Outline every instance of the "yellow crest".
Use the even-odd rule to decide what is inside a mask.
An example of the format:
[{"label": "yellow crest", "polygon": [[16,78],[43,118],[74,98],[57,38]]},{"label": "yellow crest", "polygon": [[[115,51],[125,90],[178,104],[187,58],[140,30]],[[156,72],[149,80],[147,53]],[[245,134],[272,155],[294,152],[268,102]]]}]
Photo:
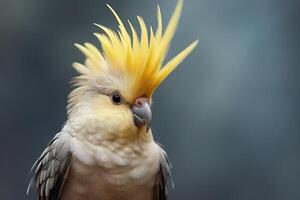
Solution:
[{"label": "yellow crest", "polygon": [[119,29],[116,32],[104,26],[96,24],[105,33],[94,33],[101,45],[103,51],[100,51],[93,45],[89,43],[85,43],[84,45],[75,44],[86,57],[85,64],[75,63],[73,65],[76,70],[81,74],[84,75],[101,73],[108,68],[118,70],[128,78],[129,76],[130,84],[134,92],[150,97],[163,80],[176,68],[194,48],[199,41],[195,41],[164,65],[163,64],[165,58],[168,51],[169,45],[174,34],[180,17],[183,4],[183,0],[179,0],[172,16],[164,32],[162,30],[162,19],[159,5],[157,9],[157,19],[158,25],[155,34],[151,26],[149,34],[144,21],[141,17],[137,17],[140,26],[141,34],[140,38],[138,37],[135,29],[132,25],[128,19],[128,21],[131,31],[131,36],[127,31],[123,23],[115,11],[108,5],[107,5],[114,15],[119,25]]}]

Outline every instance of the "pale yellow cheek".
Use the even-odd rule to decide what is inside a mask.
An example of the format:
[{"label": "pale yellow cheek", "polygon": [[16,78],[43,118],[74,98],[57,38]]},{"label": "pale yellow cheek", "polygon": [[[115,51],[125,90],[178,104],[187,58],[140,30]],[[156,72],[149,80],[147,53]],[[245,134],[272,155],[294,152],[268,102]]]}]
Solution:
[{"label": "pale yellow cheek", "polygon": [[136,131],[136,128],[134,124],[133,119],[132,113],[130,109],[124,105],[115,105],[111,103],[109,98],[105,98],[101,97],[103,98],[97,98],[93,103],[92,107],[94,108],[93,111],[98,122],[101,127],[106,133],[111,134],[121,134],[123,135],[130,134]]},{"label": "pale yellow cheek", "polygon": [[108,132],[114,133],[119,132],[123,132],[131,129],[134,124],[133,123],[132,114],[122,109],[117,110],[109,109],[104,109],[106,110],[99,111],[97,115],[97,119],[102,122]]}]

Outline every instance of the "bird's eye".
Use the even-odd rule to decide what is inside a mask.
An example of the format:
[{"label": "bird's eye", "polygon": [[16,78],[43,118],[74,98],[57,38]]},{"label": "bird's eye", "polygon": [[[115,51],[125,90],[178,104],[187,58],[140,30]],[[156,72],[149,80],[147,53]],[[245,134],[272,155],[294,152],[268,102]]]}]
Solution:
[{"label": "bird's eye", "polygon": [[114,104],[118,105],[122,103],[122,99],[121,95],[117,93],[113,93],[111,96],[111,99]]}]

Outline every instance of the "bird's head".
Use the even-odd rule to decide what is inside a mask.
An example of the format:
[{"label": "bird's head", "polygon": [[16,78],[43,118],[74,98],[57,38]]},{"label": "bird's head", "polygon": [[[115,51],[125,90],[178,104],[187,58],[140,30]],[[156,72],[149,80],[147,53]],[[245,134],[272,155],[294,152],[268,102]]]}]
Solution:
[{"label": "bird's head", "polygon": [[140,27],[141,35],[139,39],[135,29],[128,20],[131,31],[131,36],[127,31],[122,21],[112,8],[108,6],[114,15],[120,28],[116,32],[104,26],[96,24],[103,32],[94,34],[100,42],[101,50],[88,42],[83,45],[75,44],[86,57],[84,64],[74,63],[73,67],[78,71],[80,75],[74,78],[75,89],[70,93],[68,107],[69,118],[82,119],[87,119],[82,121],[86,121],[93,122],[93,127],[97,127],[97,131],[109,133],[111,135],[122,134],[128,136],[137,133],[147,133],[150,127],[152,118],[151,108],[152,94],[161,83],[185,58],[196,46],[197,41],[194,42],[167,63],[163,65],[169,46],[171,40],[174,34],[182,9],[182,1],[179,0],[172,16],[164,32],[162,30],[162,22],[161,13],[159,7],[157,9],[157,18],[158,24],[155,33],[151,26],[149,34],[143,19],[137,16]]}]

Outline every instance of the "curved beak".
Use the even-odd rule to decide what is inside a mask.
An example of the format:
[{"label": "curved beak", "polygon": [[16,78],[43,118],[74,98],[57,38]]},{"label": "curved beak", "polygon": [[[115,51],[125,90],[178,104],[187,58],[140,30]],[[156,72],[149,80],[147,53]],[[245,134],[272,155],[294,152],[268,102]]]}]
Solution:
[{"label": "curved beak", "polygon": [[140,97],[142,98],[138,98],[135,103],[131,108],[133,114],[134,120],[135,125],[138,127],[145,126],[146,130],[146,134],[149,130],[151,125],[152,119],[152,112],[149,104],[146,98]]}]

